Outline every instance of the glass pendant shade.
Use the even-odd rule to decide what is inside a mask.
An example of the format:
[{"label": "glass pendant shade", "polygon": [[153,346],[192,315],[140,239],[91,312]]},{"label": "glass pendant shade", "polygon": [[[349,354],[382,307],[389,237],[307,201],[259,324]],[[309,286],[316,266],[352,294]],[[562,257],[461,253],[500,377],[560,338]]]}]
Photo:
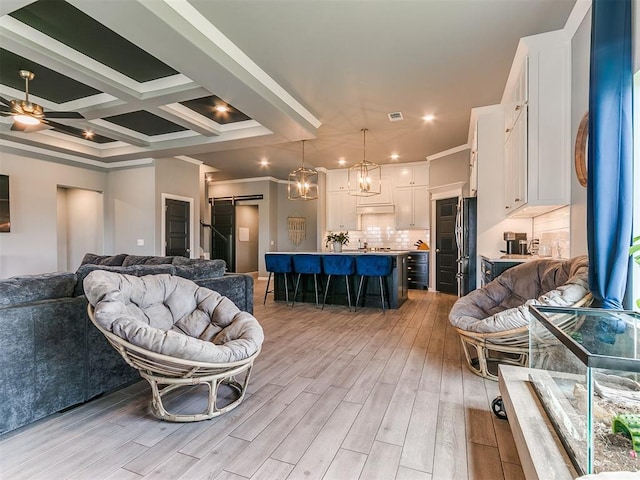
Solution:
[{"label": "glass pendant shade", "polygon": [[303,145],[302,166],[289,174],[288,181],[288,200],[314,200],[318,198],[318,173],[316,170],[307,168],[304,165],[304,140]]},{"label": "glass pendant shade", "polygon": [[348,175],[348,191],[349,195],[366,197],[381,194],[381,167],[374,163],[366,160],[366,133],[367,129],[362,129],[363,135],[363,160],[349,168]]}]

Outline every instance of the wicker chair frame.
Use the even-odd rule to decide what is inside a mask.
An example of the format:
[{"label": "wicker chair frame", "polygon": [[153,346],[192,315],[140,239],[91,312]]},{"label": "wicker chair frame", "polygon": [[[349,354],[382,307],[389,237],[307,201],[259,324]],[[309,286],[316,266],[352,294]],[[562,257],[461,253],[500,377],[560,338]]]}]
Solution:
[{"label": "wicker chair frame", "polygon": [[[157,418],[173,422],[194,422],[214,418],[239,406],[243,400],[247,389],[254,360],[260,354],[260,349],[248,358],[240,361],[225,363],[212,363],[192,361],[155,353],[130,343],[99,325],[95,319],[93,306],[88,304],[88,317],[129,365],[138,370],[140,374],[151,386],[152,394],[151,411]],[[205,412],[193,414],[182,414],[170,413],[163,404],[163,397],[168,393],[181,387],[198,385],[205,384],[208,388],[208,404]],[[223,407],[217,406],[218,390],[221,384],[227,385],[237,392],[237,398]],[[236,380],[236,376],[244,374],[242,381]]]},{"label": "wicker chair frame", "polygon": [[[496,381],[498,380],[498,376],[490,372],[489,367],[490,362],[527,367],[529,363],[529,327],[526,325],[518,328],[499,332],[485,333],[470,332],[456,328],[457,333],[459,334],[462,346],[469,369],[476,375]],[[576,317],[556,316],[558,326],[569,333],[574,331],[581,325]],[[571,306],[576,308],[588,306],[592,303],[592,294],[588,294]]]}]

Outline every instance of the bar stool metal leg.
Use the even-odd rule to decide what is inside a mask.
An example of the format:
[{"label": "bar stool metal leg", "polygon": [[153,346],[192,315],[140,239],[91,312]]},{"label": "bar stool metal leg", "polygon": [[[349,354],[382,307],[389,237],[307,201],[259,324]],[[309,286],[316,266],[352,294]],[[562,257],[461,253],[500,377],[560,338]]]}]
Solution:
[{"label": "bar stool metal leg", "polygon": [[327,296],[332,274],[328,274],[327,279],[327,281],[323,298],[323,302],[322,305],[321,310],[324,310],[324,308],[326,301]]}]

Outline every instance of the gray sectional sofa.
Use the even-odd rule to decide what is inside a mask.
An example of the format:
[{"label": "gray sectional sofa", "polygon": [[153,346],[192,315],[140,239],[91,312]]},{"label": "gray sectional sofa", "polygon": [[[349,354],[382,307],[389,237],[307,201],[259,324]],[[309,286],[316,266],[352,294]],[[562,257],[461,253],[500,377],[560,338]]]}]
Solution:
[{"label": "gray sectional sofa", "polygon": [[138,276],[165,273],[190,279],[199,285],[214,290],[231,299],[242,310],[253,313],[253,279],[250,275],[226,273],[223,260],[203,260],[178,257],[160,257],[125,255],[102,256],[87,254],[76,273],[52,273],[14,277],[0,280],[0,418],[0,435],[7,432],[140,379],[138,372],[128,365],[91,323],[86,314],[87,301],[81,283],[88,273],[96,269],[110,270]]}]

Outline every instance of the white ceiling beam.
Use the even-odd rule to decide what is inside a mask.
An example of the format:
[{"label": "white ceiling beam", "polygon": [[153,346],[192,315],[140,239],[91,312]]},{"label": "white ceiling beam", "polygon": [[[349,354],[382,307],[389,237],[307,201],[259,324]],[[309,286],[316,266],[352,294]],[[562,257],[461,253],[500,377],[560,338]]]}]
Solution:
[{"label": "white ceiling beam", "polygon": [[114,8],[107,2],[97,2],[89,0],[70,0],[72,4],[167,64],[185,75],[256,120],[270,130],[291,140],[316,136],[321,122],[245,55],[187,2],[180,0],[169,3],[159,0],[118,2],[118,8]]}]

